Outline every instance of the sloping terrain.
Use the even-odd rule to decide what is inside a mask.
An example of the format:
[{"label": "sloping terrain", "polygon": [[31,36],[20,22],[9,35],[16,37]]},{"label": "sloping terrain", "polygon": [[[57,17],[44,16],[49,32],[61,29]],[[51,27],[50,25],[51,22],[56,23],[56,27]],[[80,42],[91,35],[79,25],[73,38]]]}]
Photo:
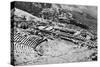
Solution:
[{"label": "sloping terrain", "polygon": [[[51,4],[45,3],[47,4],[42,3],[38,3],[22,2],[15,2],[15,8],[12,9],[12,16],[11,20],[13,25],[11,29],[11,33],[12,37],[11,41],[12,43],[12,49],[11,53],[12,59],[12,64],[15,65],[20,65],[39,64],[48,64],[55,63],[78,62],[93,61],[97,61],[97,19],[93,16],[87,13],[85,13],[85,9],[83,13],[82,13],[81,9],[83,10],[81,6],[80,8],[82,9],[77,8],[77,9],[72,6],[68,6],[64,7],[66,5]],[[76,11],[77,10],[79,11]]]}]

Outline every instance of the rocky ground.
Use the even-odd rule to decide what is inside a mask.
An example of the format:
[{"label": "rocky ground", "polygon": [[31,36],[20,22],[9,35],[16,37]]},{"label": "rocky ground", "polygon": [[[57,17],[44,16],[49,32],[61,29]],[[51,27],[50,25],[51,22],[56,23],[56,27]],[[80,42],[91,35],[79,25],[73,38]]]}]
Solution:
[{"label": "rocky ground", "polygon": [[[33,64],[31,65],[44,64],[64,63],[75,62],[84,62],[93,61],[97,61],[97,20],[95,14],[96,16],[95,11],[92,11],[95,15],[94,15],[90,13],[86,12],[89,7],[81,6],[80,7],[76,6],[77,7],[64,5],[52,4],[37,3],[23,2],[15,2],[15,9],[14,7],[11,11],[11,64],[14,65],[28,65]],[[91,10],[97,7],[94,6],[90,6]],[[21,7],[18,6],[22,5],[21,6]],[[84,8],[84,12],[83,10]]]}]

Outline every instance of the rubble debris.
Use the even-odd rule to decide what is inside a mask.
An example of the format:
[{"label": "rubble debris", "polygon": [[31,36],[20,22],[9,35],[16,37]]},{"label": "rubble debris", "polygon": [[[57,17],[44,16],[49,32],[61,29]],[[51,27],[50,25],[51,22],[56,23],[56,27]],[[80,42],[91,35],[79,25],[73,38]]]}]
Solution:
[{"label": "rubble debris", "polygon": [[[11,39],[11,45],[12,43],[11,51],[12,61],[13,65],[21,65],[36,64],[55,63],[70,62],[89,61],[97,61],[97,36],[90,32],[90,28],[88,25],[81,22],[73,17],[74,14],[73,13],[74,11],[68,9],[61,8],[64,6],[62,6],[57,7],[57,5],[38,3],[30,3],[21,4],[22,2],[18,3],[16,3],[16,8],[12,9],[12,15],[10,15],[14,18],[11,18]],[[22,9],[21,8],[22,6],[19,8],[18,9],[19,5],[24,5],[25,7],[25,4],[26,4],[26,7]],[[33,9],[36,9],[37,12],[33,11]],[[31,11],[29,8],[33,8],[32,9]],[[30,10],[25,9],[27,8]],[[96,22],[95,24],[97,24]],[[96,31],[95,33],[97,33]],[[29,6],[30,5],[32,6]]]}]

